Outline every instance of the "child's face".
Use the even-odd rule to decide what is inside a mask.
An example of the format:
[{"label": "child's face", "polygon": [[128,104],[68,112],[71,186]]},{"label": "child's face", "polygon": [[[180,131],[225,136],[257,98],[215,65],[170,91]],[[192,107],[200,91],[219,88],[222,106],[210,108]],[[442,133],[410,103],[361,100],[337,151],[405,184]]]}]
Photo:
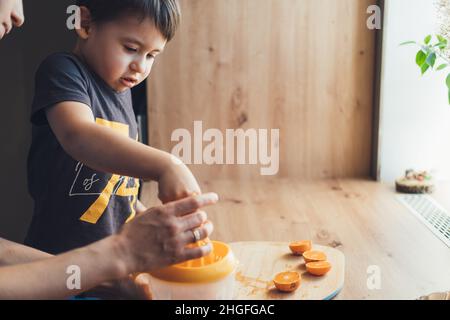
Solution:
[{"label": "child's face", "polygon": [[139,84],[149,76],[151,70],[156,56],[164,50],[167,41],[149,18],[141,21],[133,17],[125,17],[114,21],[91,25],[88,37],[80,41],[77,50],[93,70],[114,90],[118,92],[122,92]]}]

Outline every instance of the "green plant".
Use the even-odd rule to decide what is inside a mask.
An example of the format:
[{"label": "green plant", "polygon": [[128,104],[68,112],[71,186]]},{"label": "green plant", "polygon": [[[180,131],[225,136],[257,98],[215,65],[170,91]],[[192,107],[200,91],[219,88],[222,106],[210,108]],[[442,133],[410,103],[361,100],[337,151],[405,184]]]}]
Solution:
[{"label": "green plant", "polygon": [[[410,45],[414,44],[420,47],[420,49],[416,55],[416,63],[420,69],[423,76],[430,68],[439,71],[443,70],[449,66],[450,66],[450,60],[444,53],[447,48],[449,44],[447,39],[440,35],[436,35],[435,40],[432,35],[429,35],[425,38],[423,43],[418,43],[415,41],[408,41],[401,44],[402,45]],[[448,92],[448,100],[450,105],[450,72],[446,79],[446,84]]]}]

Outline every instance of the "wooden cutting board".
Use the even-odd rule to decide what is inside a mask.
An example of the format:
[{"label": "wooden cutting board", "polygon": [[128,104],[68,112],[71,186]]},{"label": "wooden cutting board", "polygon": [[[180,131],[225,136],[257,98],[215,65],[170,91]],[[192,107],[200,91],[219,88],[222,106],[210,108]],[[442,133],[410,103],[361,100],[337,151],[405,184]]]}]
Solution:
[{"label": "wooden cutting board", "polygon": [[[229,244],[239,263],[238,269],[236,275],[236,283],[234,299],[239,300],[276,300],[280,299],[293,300],[327,300],[331,299],[337,295],[343,287],[344,283],[345,265],[345,259],[343,254],[334,248],[317,245],[313,245],[313,250],[323,251],[327,256],[327,260],[332,264],[332,268],[325,276],[319,277],[314,276],[307,273],[303,257],[292,255],[289,248],[288,243],[280,242],[238,242]],[[285,271],[296,271],[302,274],[302,281],[299,289],[292,293],[283,293],[278,291],[274,286],[272,280],[275,274]]]}]

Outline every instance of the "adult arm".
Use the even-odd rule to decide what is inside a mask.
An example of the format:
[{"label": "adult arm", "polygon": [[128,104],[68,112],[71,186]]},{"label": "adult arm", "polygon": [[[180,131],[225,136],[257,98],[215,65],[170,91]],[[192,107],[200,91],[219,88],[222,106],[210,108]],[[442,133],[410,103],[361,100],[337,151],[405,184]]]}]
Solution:
[{"label": "adult arm", "polygon": [[[123,227],[119,234],[111,236],[88,246],[59,255],[28,263],[0,268],[0,299],[59,299],[77,295],[107,281],[117,280],[126,278],[129,274],[154,270],[183,261],[198,258],[208,254],[211,250],[210,244],[200,247],[190,248],[186,245],[195,241],[192,230],[196,228],[200,231],[202,240],[212,233],[212,224],[208,222],[206,213],[198,210],[205,206],[214,204],[218,199],[216,194],[206,194],[188,198],[150,209],[137,217]],[[80,288],[72,287],[71,276],[75,276],[79,269]],[[77,268],[71,270],[72,265]]]},{"label": "adult arm", "polygon": [[45,259],[52,257],[52,255],[36,249],[9,241],[5,239],[0,238],[0,267],[32,262]]}]

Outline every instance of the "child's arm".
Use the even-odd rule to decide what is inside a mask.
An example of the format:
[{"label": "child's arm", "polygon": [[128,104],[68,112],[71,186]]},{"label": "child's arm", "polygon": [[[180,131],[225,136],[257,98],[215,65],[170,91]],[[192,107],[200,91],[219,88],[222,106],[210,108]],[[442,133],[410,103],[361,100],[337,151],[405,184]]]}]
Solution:
[{"label": "child's arm", "polygon": [[65,151],[75,159],[96,170],[107,172],[148,180],[154,180],[159,182],[159,197],[164,203],[185,197],[194,193],[201,193],[198,183],[188,168],[183,164],[175,163],[170,154],[142,144],[111,129],[96,124],[91,110],[87,105],[76,102],[64,102],[47,109],[47,119],[55,135]]}]

